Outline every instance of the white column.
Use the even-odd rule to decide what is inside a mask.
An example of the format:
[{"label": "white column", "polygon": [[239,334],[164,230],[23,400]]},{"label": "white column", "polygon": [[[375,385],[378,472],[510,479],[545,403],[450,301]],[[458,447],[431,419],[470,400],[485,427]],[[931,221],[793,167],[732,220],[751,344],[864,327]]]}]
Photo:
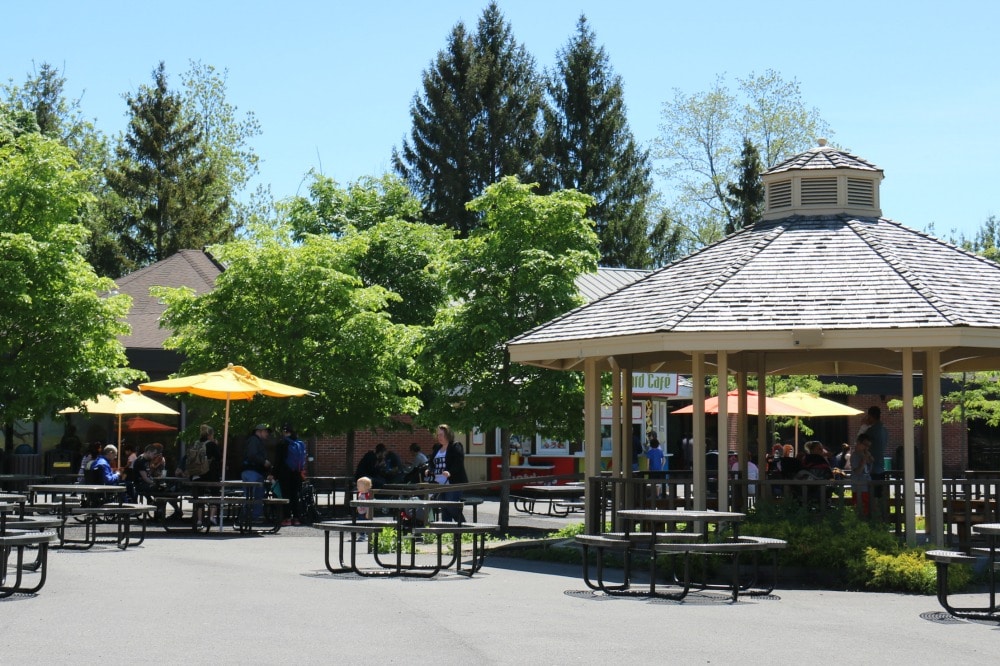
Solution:
[{"label": "white column", "polygon": [[926,476],[926,528],[930,543],[937,545],[944,545],[943,515],[943,470],[942,447],[940,369],[940,351],[935,349],[926,351],[926,365],[924,377],[924,405],[925,427],[928,433],[929,467]]},{"label": "white column", "polygon": [[619,477],[624,473],[621,464],[621,453],[622,449],[621,434],[622,430],[621,421],[621,403],[622,399],[621,370],[615,358],[610,359],[612,371],[611,423],[612,445],[612,476]]},{"label": "white column", "polygon": [[[903,506],[905,513],[905,533],[907,544],[911,546],[916,546],[915,507],[915,471],[914,448],[914,418],[913,401],[914,397],[913,380],[913,354],[911,348],[904,348],[902,352],[902,390],[903,412],[903,457],[904,487]],[[896,498],[898,507],[901,498]]]},{"label": "white column", "polygon": [[696,351],[692,356],[692,383],[693,415],[693,456],[692,465],[694,501],[693,508],[697,510],[704,510],[706,506],[705,433],[704,390],[704,371],[703,364],[704,354]]},{"label": "white column", "polygon": [[728,395],[728,356],[726,351],[718,351],[717,356],[717,374],[719,389],[719,407],[718,411],[717,474],[718,481],[717,492],[718,501],[716,506],[719,511],[729,511],[728,494]]}]

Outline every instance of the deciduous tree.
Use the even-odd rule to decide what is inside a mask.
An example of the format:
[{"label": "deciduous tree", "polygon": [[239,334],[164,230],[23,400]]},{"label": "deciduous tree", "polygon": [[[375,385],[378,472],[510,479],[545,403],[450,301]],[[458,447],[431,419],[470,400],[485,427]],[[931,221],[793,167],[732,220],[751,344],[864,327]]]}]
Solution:
[{"label": "deciduous tree", "polygon": [[124,348],[116,337],[129,331],[124,319],[130,305],[130,297],[113,294],[114,282],[98,277],[80,252],[87,232],[75,219],[91,196],[87,191],[88,175],[78,169],[68,148],[33,131],[0,146],[0,423],[9,424],[15,420],[40,418],[53,408],[73,404],[141,376],[128,368]]},{"label": "deciduous tree", "polygon": [[817,138],[830,135],[830,129],[817,110],[805,105],[797,80],[785,81],[779,73],[768,69],[761,75],[753,74],[738,80],[739,87],[735,94],[728,89],[724,77],[719,76],[711,90],[690,95],[678,90],[674,90],[674,99],[663,104],[661,130],[655,156],[665,162],[661,172],[669,181],[676,195],[672,207],[678,215],[718,226],[720,233],[727,228],[738,228],[737,215],[728,198],[727,184],[737,182],[736,165],[745,138],[757,146],[765,170],[782,160],[810,147]]},{"label": "deciduous tree", "polygon": [[[447,422],[461,429],[502,429],[502,458],[506,475],[511,433],[532,435],[537,431],[560,438],[577,438],[581,435],[582,382],[577,373],[552,372],[510,362],[505,343],[512,338],[563,313],[581,303],[574,281],[581,273],[597,270],[597,238],[585,212],[594,199],[576,191],[561,191],[543,197],[532,192],[534,186],[522,184],[514,177],[505,177],[469,205],[482,216],[483,224],[462,246],[449,274],[454,306],[440,311],[440,317],[428,337],[422,364],[433,396],[420,418],[427,423]],[[502,503],[501,524],[507,524],[507,502]]]},{"label": "deciduous tree", "polygon": [[[245,365],[257,375],[316,391],[315,397],[284,401],[257,400],[234,406],[233,421],[239,423],[291,421],[304,433],[340,434],[354,430],[391,425],[395,415],[415,413],[419,405],[413,374],[413,356],[417,341],[416,329],[392,322],[386,310],[390,292],[379,286],[366,287],[354,272],[353,258],[340,239],[309,235],[297,244],[280,237],[237,241],[214,249],[228,269],[218,276],[214,291],[196,296],[190,290],[158,288],[154,292],[167,302],[164,324],[174,332],[166,344],[185,353],[182,373],[220,368],[231,362]],[[219,410],[218,404],[204,404],[205,410]]]}]

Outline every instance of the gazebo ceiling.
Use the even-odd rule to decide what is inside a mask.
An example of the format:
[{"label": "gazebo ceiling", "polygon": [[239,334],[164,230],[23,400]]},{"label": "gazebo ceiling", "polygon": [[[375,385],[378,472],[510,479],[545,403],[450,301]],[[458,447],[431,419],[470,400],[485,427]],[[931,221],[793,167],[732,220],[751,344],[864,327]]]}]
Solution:
[{"label": "gazebo ceiling", "polygon": [[[691,372],[691,353],[704,352],[709,365],[716,351],[727,350],[729,370],[756,372],[762,364],[768,372],[786,374],[850,374],[899,372],[900,349],[939,350],[944,372],[1000,368],[1000,265],[887,219],[852,215],[856,205],[844,205],[844,211],[811,215],[796,194],[796,214],[760,222],[508,342],[512,360],[555,369],[578,369],[585,358],[597,358],[610,367],[610,358],[633,369]],[[810,152],[809,159],[789,160],[777,176],[792,173],[796,181],[823,174],[823,162],[844,182],[867,178],[877,184],[882,172],[860,159],[824,146]],[[798,175],[793,171],[800,161],[809,167]],[[856,172],[844,165],[857,161]]]}]

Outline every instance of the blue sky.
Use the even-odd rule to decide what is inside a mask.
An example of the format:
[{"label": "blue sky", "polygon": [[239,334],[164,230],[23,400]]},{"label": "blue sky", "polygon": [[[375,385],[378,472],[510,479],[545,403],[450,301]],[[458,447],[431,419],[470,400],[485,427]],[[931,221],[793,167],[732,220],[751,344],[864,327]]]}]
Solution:
[{"label": "blue sky", "polygon": [[[933,223],[937,236],[956,230],[971,236],[989,215],[1000,214],[998,189],[1000,145],[1000,42],[994,33],[1000,22],[1000,4],[989,0],[790,2],[683,2],[640,0],[500,0],[500,8],[541,69],[551,67],[584,12],[623,80],[632,132],[645,145],[658,137],[661,108],[677,88],[687,93],[707,90],[721,73],[730,80],[770,68],[799,81],[805,102],[817,108],[834,130],[833,141],[883,168],[886,175],[881,190],[883,215],[920,230]],[[38,0],[4,4],[4,35],[0,43],[0,79],[19,82],[42,61],[64,68],[69,96],[82,96],[82,110],[110,135],[125,129],[124,95],[151,81],[151,70],[163,59],[175,86],[191,59],[228,70],[229,100],[242,111],[254,111],[264,132],[253,144],[263,161],[260,178],[278,199],[297,194],[308,169],[316,168],[343,183],[389,170],[391,152],[409,131],[409,106],[421,76],[458,20],[473,29],[487,0],[283,1],[176,0],[170,3]]]}]

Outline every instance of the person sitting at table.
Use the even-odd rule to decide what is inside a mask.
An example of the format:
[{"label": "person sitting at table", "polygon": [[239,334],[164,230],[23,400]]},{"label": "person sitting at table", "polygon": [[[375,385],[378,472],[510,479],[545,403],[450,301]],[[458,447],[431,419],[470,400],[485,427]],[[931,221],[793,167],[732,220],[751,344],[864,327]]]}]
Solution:
[{"label": "person sitting at table", "polygon": [[[468,479],[464,464],[464,449],[461,443],[454,441],[454,435],[450,427],[444,423],[437,427],[436,434],[437,442],[432,450],[430,472],[435,483],[445,485],[467,483]],[[460,524],[466,521],[461,507],[442,509],[442,518],[456,522]],[[462,491],[445,491],[437,494],[437,498],[444,501],[462,502]]]},{"label": "person sitting at table", "polygon": [[137,456],[133,464],[134,493],[137,498],[149,498],[157,488],[157,484],[153,471],[154,462],[161,462],[163,457],[162,444],[154,443],[147,446],[142,454]]},{"label": "person sitting at table", "polygon": [[385,456],[386,448],[384,443],[378,443],[374,450],[370,450],[363,455],[356,468],[354,476],[355,481],[362,477],[368,477],[372,482],[374,488],[383,488],[386,482]]},{"label": "person sitting at table", "polygon": [[418,483],[422,480],[428,464],[428,458],[421,450],[420,446],[416,441],[410,444],[409,449],[413,457],[411,463],[404,468],[404,473],[403,483]]},{"label": "person sitting at table", "polygon": [[84,480],[89,484],[100,485],[112,485],[117,484],[123,480],[123,475],[119,472],[113,471],[111,461],[117,460],[118,450],[114,445],[106,445],[102,450],[95,460],[91,463]]},{"label": "person sitting at table", "polygon": [[378,467],[380,476],[384,478],[387,483],[398,483],[402,480],[403,470],[403,466],[402,461],[398,454],[393,451],[386,448],[385,444],[381,443],[376,447],[377,454],[381,453]]},{"label": "person sitting at table", "polygon": [[77,480],[78,485],[84,483],[86,474],[95,460],[100,457],[103,446],[103,442],[98,439],[88,444],[87,448],[80,462]]},{"label": "person sitting at table", "polygon": [[[207,424],[201,424],[199,431],[199,439],[188,448],[182,465],[177,468],[177,476],[184,476],[192,480],[211,482],[217,482],[221,480],[221,456],[220,449],[214,438],[214,428]],[[207,518],[197,514],[194,521],[200,522],[206,527],[218,525],[218,505],[209,505],[209,510]],[[192,494],[197,498],[200,493],[195,490]]]}]

